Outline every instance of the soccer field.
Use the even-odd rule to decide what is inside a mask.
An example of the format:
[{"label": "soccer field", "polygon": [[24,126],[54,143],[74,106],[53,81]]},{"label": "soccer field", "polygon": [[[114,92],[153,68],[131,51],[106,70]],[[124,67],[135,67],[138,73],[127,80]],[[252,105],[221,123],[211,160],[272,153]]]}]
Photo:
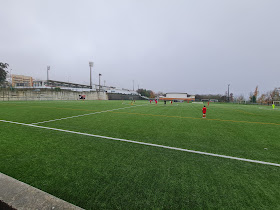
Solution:
[{"label": "soccer field", "polygon": [[226,209],[280,209],[280,107],[273,108],[268,106],[223,104],[211,104],[207,109],[207,119],[202,119],[202,104],[182,103],[164,104],[160,101],[157,105],[144,101],[137,101],[132,105],[127,101],[20,101],[18,102],[0,102],[0,172],[24,182],[69,202],[86,209],[116,208],[121,209],[207,209],[211,208]]}]

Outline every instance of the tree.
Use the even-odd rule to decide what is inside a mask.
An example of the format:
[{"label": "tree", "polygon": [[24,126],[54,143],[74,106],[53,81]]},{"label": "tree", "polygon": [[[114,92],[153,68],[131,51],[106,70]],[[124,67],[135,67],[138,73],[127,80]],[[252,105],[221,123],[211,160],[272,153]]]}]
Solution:
[{"label": "tree", "polygon": [[9,64],[0,62],[0,84],[3,84],[4,83],[6,79],[7,73],[6,69],[8,68]]},{"label": "tree", "polygon": [[256,103],[256,97],[257,96],[253,95],[250,102],[255,103]]},{"label": "tree", "polygon": [[251,91],[249,98],[250,98],[250,102],[252,103],[256,103],[256,97]]},{"label": "tree", "polygon": [[163,96],[164,94],[164,93],[160,91],[156,93],[155,92],[155,96]]},{"label": "tree", "polygon": [[244,102],[245,100],[244,96],[242,95],[241,95],[237,97],[236,100],[237,101],[240,103],[240,102]]},{"label": "tree", "polygon": [[155,95],[153,91],[144,89],[138,89],[137,91],[140,95],[145,96],[149,98],[155,98]]},{"label": "tree", "polygon": [[267,101],[266,96],[267,95],[263,94],[258,98],[257,102],[260,103],[266,103]]},{"label": "tree", "polygon": [[[258,88],[258,86],[256,86],[255,90],[253,95],[255,96],[255,101],[257,100],[257,97],[259,93]],[[255,102],[254,102],[254,103],[255,103]]]},{"label": "tree", "polygon": [[152,98],[155,98],[155,95],[153,91],[150,90],[148,91],[150,96],[148,97]]},{"label": "tree", "polygon": [[233,94],[234,93],[230,93],[230,100],[232,103],[234,99]]},{"label": "tree", "polygon": [[272,101],[278,101],[280,99],[280,95],[278,90],[277,89],[276,87],[274,90],[270,92],[270,97]]}]

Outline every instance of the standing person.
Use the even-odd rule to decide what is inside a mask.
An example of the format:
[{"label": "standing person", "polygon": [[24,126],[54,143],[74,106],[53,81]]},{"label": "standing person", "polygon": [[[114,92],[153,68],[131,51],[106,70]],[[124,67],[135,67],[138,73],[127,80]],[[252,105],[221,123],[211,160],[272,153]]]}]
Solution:
[{"label": "standing person", "polygon": [[272,106],[274,110],[275,108],[275,104],[273,102]]},{"label": "standing person", "polygon": [[155,103],[157,104],[157,99],[155,99]]},{"label": "standing person", "polygon": [[209,102],[211,101],[208,101],[208,105],[209,107]]},{"label": "standing person", "polygon": [[172,106],[173,102],[171,99],[171,104]]},{"label": "standing person", "polygon": [[203,118],[206,118],[206,114],[207,108],[206,109],[205,104],[202,110],[203,116]]},{"label": "standing person", "polygon": [[150,105],[152,101],[153,100],[150,100]]}]

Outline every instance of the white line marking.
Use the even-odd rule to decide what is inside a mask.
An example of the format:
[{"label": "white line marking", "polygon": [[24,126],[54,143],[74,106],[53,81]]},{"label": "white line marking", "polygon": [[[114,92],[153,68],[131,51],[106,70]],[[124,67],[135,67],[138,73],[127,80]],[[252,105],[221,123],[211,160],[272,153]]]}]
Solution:
[{"label": "white line marking", "polygon": [[211,153],[204,152],[186,149],[174,147],[167,146],[149,143],[142,142],[124,139],[110,137],[98,135],[91,134],[66,130],[48,127],[40,126],[32,124],[28,124],[10,121],[2,120],[0,120],[0,122],[4,122],[9,123],[21,125],[32,127],[40,128],[50,130],[58,131],[75,134],[100,138],[113,140],[118,141],[126,142],[144,145],[162,148],[168,149],[181,151],[198,154],[211,156],[223,158],[236,160],[248,162],[261,164],[275,166],[280,167],[280,164],[268,162],[261,161],[248,159],[235,157],[231,156],[222,155]]},{"label": "white line marking", "polygon": [[123,109],[131,108],[139,106],[146,106],[144,105],[137,105],[133,106],[122,108],[115,109],[102,111],[90,113],[85,114],[81,115],[73,116],[62,118],[50,120],[40,122],[32,123],[30,123],[35,125],[37,124],[41,124],[51,122],[62,120],[64,120],[74,118],[85,116],[97,114],[103,113],[107,112],[114,111],[118,110]]}]

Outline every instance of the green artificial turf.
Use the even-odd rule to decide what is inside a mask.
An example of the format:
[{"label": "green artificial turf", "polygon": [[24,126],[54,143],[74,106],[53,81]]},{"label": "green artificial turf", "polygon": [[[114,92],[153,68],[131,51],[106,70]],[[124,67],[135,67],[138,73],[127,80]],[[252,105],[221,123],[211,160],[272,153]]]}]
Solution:
[{"label": "green artificial turf", "polygon": [[[245,162],[129,143],[20,125],[0,122],[0,171],[15,178],[81,207],[88,209],[144,209],[188,209],[280,209],[280,167]],[[201,104],[182,103],[166,104],[161,103],[157,105],[144,101],[136,101],[133,106],[127,101],[48,101],[30,102],[0,102],[0,119],[28,124],[96,112],[117,109],[117,110],[44,123],[38,125],[42,126],[151,143],[264,161],[280,163],[280,106],[274,110],[267,106],[220,104],[210,104],[207,111],[207,118],[202,120]]]}]

